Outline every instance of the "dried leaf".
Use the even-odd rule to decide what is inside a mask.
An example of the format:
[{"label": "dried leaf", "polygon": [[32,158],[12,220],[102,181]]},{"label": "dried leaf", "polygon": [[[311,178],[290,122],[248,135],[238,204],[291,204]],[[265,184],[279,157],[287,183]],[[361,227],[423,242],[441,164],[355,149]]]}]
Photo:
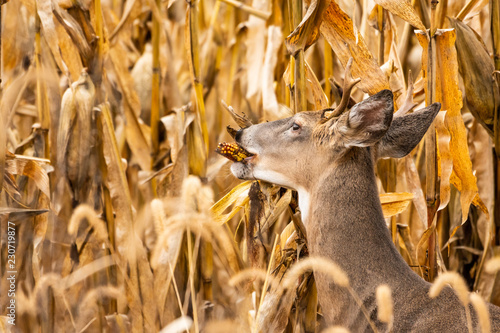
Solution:
[{"label": "dried leaf", "polygon": [[103,147],[104,149],[103,154],[105,158],[108,170],[107,188],[109,188],[116,217],[115,221],[116,225],[116,248],[119,254],[125,258],[129,253],[130,245],[129,240],[134,234],[132,223],[133,218],[132,209],[133,205],[131,200],[129,188],[123,165],[118,148],[114,131],[111,115],[109,108],[105,103],[100,105],[102,119]]},{"label": "dried leaf", "polygon": [[322,22],[322,17],[323,13],[329,5],[330,0],[313,0],[310,5],[305,15],[300,23],[290,35],[285,40],[285,44],[289,52],[293,55],[300,50],[306,50],[310,45],[314,44],[319,37],[319,28]]},{"label": "dried leaf", "polygon": [[142,326],[142,321],[144,316],[141,310],[141,306],[139,280],[137,266],[137,252],[133,222],[132,202],[128,183],[115,136],[110,110],[108,104],[100,104],[101,114],[102,131],[103,143],[103,153],[108,172],[106,182],[111,198],[114,212],[116,216],[115,221],[115,242],[116,250],[122,259],[120,262],[122,270],[125,270],[128,265],[130,272],[130,279],[126,286],[126,292],[131,314],[135,317],[133,325]]},{"label": "dried leaf", "polygon": [[440,178],[440,210],[445,208],[448,204],[450,200],[450,191],[451,193],[450,179],[453,169],[453,157],[450,150],[450,144],[451,136],[449,131],[445,125],[445,119],[446,111],[439,113],[435,121],[437,137],[438,151],[438,175]]},{"label": "dried leaf", "polygon": [[450,22],[456,32],[456,47],[458,58],[459,71],[464,81],[465,95],[468,108],[471,112],[490,133],[491,136],[494,117],[496,101],[500,101],[494,82],[492,75],[495,69],[494,65],[489,53],[480,36],[466,24],[450,17]]},{"label": "dried leaf", "polygon": [[385,218],[391,217],[400,213],[406,209],[412,200],[414,196],[412,193],[407,193],[403,192],[401,193],[384,193],[379,195],[382,206],[382,210]]},{"label": "dried leaf", "polygon": [[414,205],[416,209],[424,230],[427,226],[427,207],[419,176],[414,162],[411,156],[408,156],[404,158],[406,178],[408,188],[414,196],[413,201]]},{"label": "dried leaf", "polygon": [[[228,193],[217,202],[209,209],[215,222],[221,224],[223,224],[230,220],[248,201],[248,191],[252,185],[252,181],[246,181],[236,186]],[[231,204],[235,204],[231,212],[227,214],[222,214]]]},{"label": "dried leaf", "polygon": [[135,246],[137,250],[138,274],[139,278],[142,303],[142,309],[144,317],[145,331],[156,331],[156,318],[158,318],[157,307],[154,290],[154,279],[144,244],[135,234]]},{"label": "dried leaf", "polygon": [[268,29],[268,36],[267,47],[265,55],[263,70],[262,99],[264,114],[266,118],[277,119],[284,118],[280,110],[277,97],[275,92],[274,85],[275,80],[274,75],[275,68],[278,62],[278,52],[282,44],[283,35],[280,27],[276,26],[270,26]]},{"label": "dried leaf", "polygon": [[56,63],[59,69],[64,73],[68,70],[67,69],[63,62],[59,48],[59,42],[58,37],[53,19],[52,10],[53,5],[51,0],[36,0],[36,5],[37,13],[40,19],[41,24],[43,28],[43,35],[50,49]]},{"label": "dried leaf", "polygon": [[[312,104],[314,110],[319,110],[324,109],[329,107],[327,98],[319,81],[307,61],[305,61],[305,69],[306,79],[307,99],[308,103]],[[283,76],[285,81],[286,85],[291,85],[290,69],[291,71],[291,64],[290,62]]]},{"label": "dried leaf", "polygon": [[5,168],[7,148],[7,134],[13,112],[18,102],[25,90],[27,85],[32,82],[35,77],[34,75],[34,71],[31,70],[26,73],[15,78],[7,88],[3,92],[0,107],[0,190],[4,187],[3,183],[5,175]]},{"label": "dried leaf", "polygon": [[345,68],[350,57],[354,58],[354,62],[352,68],[352,76],[362,78],[358,86],[363,91],[372,95],[384,89],[389,89],[389,83],[387,78],[379,67],[376,60],[368,49],[362,35],[354,29],[352,19],[344,12],[343,12],[335,1],[331,1],[329,6],[323,15],[323,22],[320,28],[321,33],[328,42]]},{"label": "dried leaf", "polygon": [[32,179],[40,190],[45,194],[47,198],[50,198],[50,191],[49,178],[47,172],[39,163],[29,159],[21,158],[8,152],[6,160],[6,171],[11,174],[17,175],[21,175],[26,176]]},{"label": "dried leaf", "polygon": [[[455,30],[438,30],[435,35],[438,61],[436,65],[438,72],[436,86],[436,101],[442,103],[442,110],[447,110],[445,120],[445,125],[449,132],[451,137],[450,142],[450,151],[453,161],[453,171],[449,181],[462,193],[460,197],[462,212],[462,224],[467,220],[470,205],[474,200],[481,208],[480,199],[474,199],[478,194],[478,190],[476,182],[476,178],[473,173],[467,142],[467,132],[461,115],[462,103],[462,95],[458,85],[458,68],[457,53],[455,47]],[[425,77],[427,80],[427,48],[428,42],[426,37],[423,32],[418,32],[417,37],[424,50],[422,58],[422,63],[425,73]]]},{"label": "dried leaf", "polygon": [[55,27],[57,35],[59,42],[59,47],[61,54],[62,58],[67,66],[72,81],[76,81],[79,77],[82,71],[83,67],[81,59],[78,55],[78,49],[72,40],[63,26],[59,22],[55,22]]},{"label": "dried leaf", "polygon": [[287,190],[281,197],[273,208],[272,207],[271,213],[265,220],[264,224],[261,228],[265,230],[266,228],[270,228],[278,219],[284,211],[288,208],[292,198],[292,190],[288,189]]},{"label": "dried leaf", "polygon": [[[126,22],[130,22],[134,20],[140,13],[141,2],[140,1],[132,0],[127,0],[124,5],[123,14],[118,24],[110,35],[109,38],[111,40],[118,34],[125,24]],[[131,14],[133,10],[135,15],[131,15]]]},{"label": "dried leaf", "polygon": [[48,210],[46,209],[28,209],[24,208],[4,207],[0,207],[0,215],[4,214],[8,214],[11,215],[10,219],[15,219],[15,216],[18,215],[18,219],[20,220],[48,212]]},{"label": "dried leaf", "polygon": [[126,65],[123,61],[122,56],[125,52],[123,48],[120,45],[116,44],[109,50],[109,55],[113,64],[121,89],[125,96],[124,107],[125,114],[127,121],[125,126],[126,138],[127,142],[136,158],[138,163],[143,170],[150,170],[151,166],[150,147],[139,125],[136,113],[136,110],[141,110],[140,102],[136,92],[134,89],[134,82],[130,74]]},{"label": "dried leaf", "polygon": [[376,3],[380,5],[385,9],[389,11],[393,14],[408,22],[413,26],[420,30],[425,31],[426,29],[420,18],[413,7],[409,1],[405,0],[375,0]]},{"label": "dried leaf", "polygon": [[241,128],[245,128],[250,126],[253,124],[244,113],[242,116],[235,112],[232,106],[228,106],[222,99],[221,103],[225,110],[229,112],[229,113],[233,119],[240,127]]},{"label": "dried leaf", "polygon": [[[77,48],[81,56],[85,60],[85,64],[89,62],[92,55],[92,51],[90,46],[81,27],[78,23],[73,16],[72,16],[66,11],[62,10],[57,6],[55,6],[53,13],[59,24],[65,29],[67,34],[71,39],[73,43],[73,46],[67,45],[69,49],[68,52],[75,47]],[[63,53],[63,58],[67,61],[66,57]],[[59,39],[61,34],[58,32]],[[75,57],[76,52],[73,56]],[[70,69],[71,72],[71,66]]]}]

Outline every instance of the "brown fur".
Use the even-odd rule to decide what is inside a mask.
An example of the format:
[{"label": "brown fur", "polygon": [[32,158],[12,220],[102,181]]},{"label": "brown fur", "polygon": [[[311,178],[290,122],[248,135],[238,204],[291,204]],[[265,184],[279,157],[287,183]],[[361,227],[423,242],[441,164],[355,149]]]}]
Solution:
[{"label": "brown fur", "polygon": [[[440,109],[440,105],[436,104],[392,120],[393,109],[391,92],[386,90],[379,93],[353,107],[350,112],[321,124],[321,112],[302,112],[290,118],[252,126],[238,132],[236,138],[238,143],[255,155],[251,160],[233,164],[232,171],[238,177],[244,179],[259,179],[299,190],[299,205],[301,210],[308,211],[305,222],[310,255],[324,257],[336,263],[348,274],[352,288],[360,297],[372,320],[381,331],[388,328],[378,320],[375,293],[379,285],[386,284],[391,288],[394,304],[394,332],[467,332],[467,326],[464,308],[451,289],[447,287],[436,300],[429,298],[428,292],[430,285],[413,272],[399,254],[393,243],[382,213],[374,171],[374,157],[402,157],[411,151],[421,139]],[[371,331],[370,327],[362,312],[346,289],[335,285],[330,279],[321,274],[315,274],[319,299],[327,323],[348,327],[353,332]],[[489,305],[493,332],[500,331],[500,308]],[[478,330],[477,317],[471,307],[473,326]],[[309,198],[301,203],[301,195]]]}]

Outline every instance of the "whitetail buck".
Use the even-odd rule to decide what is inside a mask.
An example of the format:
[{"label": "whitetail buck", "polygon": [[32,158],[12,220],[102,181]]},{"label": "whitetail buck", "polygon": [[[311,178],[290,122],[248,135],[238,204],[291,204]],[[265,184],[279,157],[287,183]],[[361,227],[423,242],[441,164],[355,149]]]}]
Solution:
[{"label": "whitetail buck", "polygon": [[[265,181],[293,189],[298,191],[299,206],[307,234],[309,253],[313,256],[322,256],[334,261],[347,273],[352,287],[360,297],[377,329],[383,331],[388,328],[377,319],[375,292],[378,285],[385,284],[390,286],[394,303],[394,332],[467,332],[465,309],[451,288],[445,288],[437,298],[432,299],[427,295],[431,285],[413,272],[400,255],[392,241],[382,213],[374,170],[374,163],[379,156],[399,158],[408,154],[420,141],[440,109],[441,104],[437,103],[405,115],[398,114],[393,118],[393,96],[390,90],[384,90],[353,106],[349,112],[345,112],[351,89],[357,81],[350,80],[348,65],[346,69],[346,81],[342,100],[337,109],[311,112],[301,112],[289,118],[255,125],[239,130],[235,136],[237,144],[253,155],[231,165],[231,172],[240,179]],[[315,274],[319,299],[327,324],[341,325],[355,332],[372,331],[368,321],[348,291],[336,285],[323,274]],[[489,304],[493,332],[500,332],[500,308]],[[475,333],[479,330],[476,312],[470,308]]]}]

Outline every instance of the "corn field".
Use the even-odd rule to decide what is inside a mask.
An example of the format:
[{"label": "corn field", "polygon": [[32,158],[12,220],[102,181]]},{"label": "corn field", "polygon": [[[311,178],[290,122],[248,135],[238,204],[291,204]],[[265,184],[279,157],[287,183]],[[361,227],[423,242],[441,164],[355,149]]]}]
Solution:
[{"label": "corn field", "polygon": [[325,325],[311,267],[335,268],[335,264],[308,257],[307,241],[301,220],[296,191],[263,182],[239,181],[229,172],[230,161],[215,152],[220,142],[232,142],[235,131],[250,124],[288,117],[299,111],[325,109],[340,103],[345,65],[353,58],[352,77],[362,79],[351,94],[350,106],[385,88],[393,92],[396,112],[441,102],[441,111],[419,146],[408,157],[378,161],[376,171],[383,210],[393,241],[409,266],[430,283],[449,274],[487,301],[500,306],[500,236],[500,0],[482,0],[285,0],[166,0],[2,0],[0,8],[1,77],[0,130],[0,332],[298,332],[345,331]]}]

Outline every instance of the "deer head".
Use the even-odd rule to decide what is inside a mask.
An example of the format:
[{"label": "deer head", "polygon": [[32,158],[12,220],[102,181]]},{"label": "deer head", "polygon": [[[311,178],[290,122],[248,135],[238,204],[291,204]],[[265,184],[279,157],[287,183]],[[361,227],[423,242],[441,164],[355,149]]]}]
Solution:
[{"label": "deer head", "polygon": [[232,165],[230,170],[237,178],[251,180],[261,180],[297,190],[301,198],[301,193],[309,193],[319,183],[326,170],[334,168],[355,149],[369,149],[374,157],[402,157],[409,153],[420,141],[440,109],[440,104],[436,103],[415,112],[393,118],[393,93],[389,90],[383,90],[352,107],[349,111],[345,112],[350,90],[357,81],[349,79],[348,73],[350,65],[346,66],[346,78],[343,98],[337,109],[298,113],[292,117],[251,126],[240,130],[234,135],[237,143],[252,155]]}]

